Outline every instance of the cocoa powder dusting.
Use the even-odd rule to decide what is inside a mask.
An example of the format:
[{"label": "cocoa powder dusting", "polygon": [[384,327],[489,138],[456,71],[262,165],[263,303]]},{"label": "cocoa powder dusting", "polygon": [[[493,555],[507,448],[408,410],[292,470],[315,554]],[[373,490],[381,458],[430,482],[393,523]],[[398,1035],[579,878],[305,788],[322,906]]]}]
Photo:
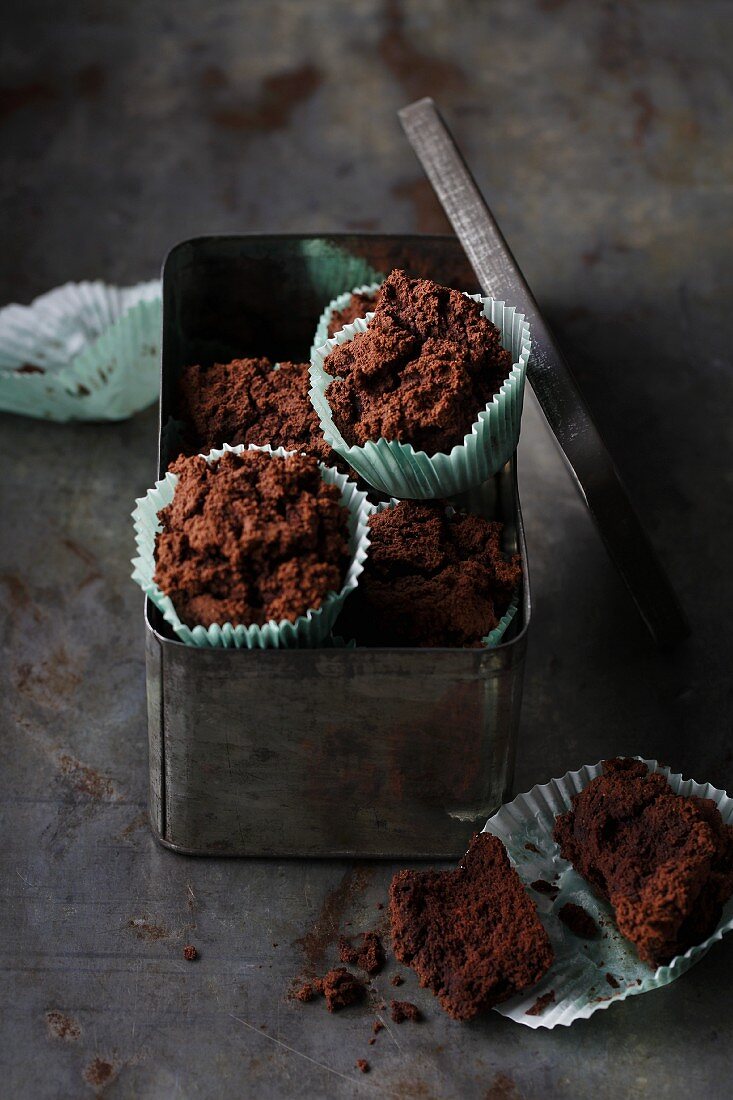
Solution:
[{"label": "cocoa powder dusting", "polygon": [[482,307],[458,291],[443,287],[427,279],[410,279],[398,269],[384,282],[374,315],[365,333],[357,334],[352,341],[334,348],[324,361],[324,369],[334,378],[325,391],[335,422],[347,443],[356,446],[381,437],[413,445],[429,454],[449,451],[469,433],[480,412],[498,391],[511,369],[511,356],[502,348],[498,329],[482,314]]},{"label": "cocoa powder dusting", "polygon": [[476,515],[448,514],[443,503],[404,501],[369,517],[371,546],[357,589],[349,598],[339,621],[339,631],[365,646],[474,647],[494,628],[505,613],[522,574],[518,556],[505,556],[500,547],[503,525]]},{"label": "cocoa powder dusting", "polygon": [[649,772],[645,763],[624,757],[604,762],[603,773],[572,799],[572,809],[557,818],[553,834],[564,856],[600,895],[611,902],[619,931],[634,944],[641,959],[653,967],[663,965],[712,933],[720,918],[723,906],[733,892],[733,826],[724,824],[714,800],[675,795],[664,775]]},{"label": "cocoa powder dusting", "polygon": [[258,452],[228,453],[210,465],[201,456],[179,457],[169,469],[179,477],[172,503],[159,513],[163,529],[155,538],[156,582],[171,599],[180,618],[189,625],[222,623],[262,624],[270,620],[292,620],[321,605],[328,592],[340,590],[348,563],[348,510],[341,505],[338,487],[324,483],[316,459],[298,454],[285,458]]},{"label": "cocoa powder dusting", "polygon": [[455,1019],[466,1020],[538,982],[551,965],[554,953],[534,906],[499,839],[488,832],[474,836],[467,854],[454,871],[399,871],[390,886],[390,909],[395,957],[415,970],[422,985],[432,989],[444,1010]]},{"label": "cocoa powder dusting", "polygon": [[303,450],[322,461],[333,464],[336,457],[323,438],[317,416],[308,396],[310,383],[308,363],[282,362],[276,370],[267,358],[246,358],[204,367],[195,363],[184,368],[178,383],[177,415],[185,424],[187,449],[191,452],[208,451],[225,443],[281,446],[289,450]]},{"label": "cocoa powder dusting", "polygon": [[328,337],[332,337],[347,325],[352,323],[358,318],[364,318],[367,313],[374,311],[379,295],[378,291],[371,294],[359,293],[352,293],[346,305],[340,310],[332,310],[328,325]]}]

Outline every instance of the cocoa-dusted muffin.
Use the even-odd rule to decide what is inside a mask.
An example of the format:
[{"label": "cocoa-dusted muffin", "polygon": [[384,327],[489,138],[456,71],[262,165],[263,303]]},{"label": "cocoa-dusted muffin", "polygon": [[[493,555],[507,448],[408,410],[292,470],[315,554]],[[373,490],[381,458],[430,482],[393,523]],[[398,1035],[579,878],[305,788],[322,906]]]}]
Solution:
[{"label": "cocoa-dusted muffin", "polygon": [[207,451],[224,444],[267,445],[306,452],[331,465],[336,457],[323,438],[318,419],[308,396],[309,382],[308,363],[283,362],[276,371],[268,358],[243,358],[204,367],[195,363],[183,369],[179,383],[178,416],[186,425],[185,432],[190,451]]},{"label": "cocoa-dusted muffin", "polygon": [[332,350],[324,361],[324,370],[333,377],[325,393],[336,425],[348,445],[360,445],[383,438],[411,445],[430,454],[448,452],[468,435],[480,412],[500,388],[512,369],[511,355],[501,347],[500,332],[483,314],[481,305],[457,291],[425,279],[409,279],[403,271],[394,270],[382,286],[377,307],[366,331]]},{"label": "cocoa-dusted muffin", "polygon": [[332,309],[328,323],[328,335],[330,339],[348,324],[352,323],[358,318],[363,318],[370,312],[374,311],[379,297],[379,290],[372,293],[364,293],[358,292],[352,293],[346,305],[341,309]]},{"label": "cocoa-dusted muffin", "polygon": [[347,603],[339,620],[339,632],[365,646],[477,647],[505,613],[521,577],[520,557],[504,555],[500,547],[503,524],[474,515],[447,512],[444,503],[404,501],[369,517],[371,548],[358,587]]},{"label": "cocoa-dusted muffin", "polygon": [[422,986],[430,988],[448,1014],[458,1020],[469,1020],[485,1010],[536,984],[549,968],[555,955],[531,899],[509,861],[503,842],[490,833],[480,833],[473,838],[468,852],[454,871],[398,871],[390,886],[390,912],[394,953],[398,959],[415,970]]},{"label": "cocoa-dusted muffin", "polygon": [[624,757],[603,762],[603,773],[572,799],[572,809],[556,819],[554,835],[562,854],[601,896],[611,901],[619,931],[634,944],[641,959],[653,967],[662,966],[714,932],[724,905],[733,892],[733,827],[724,824],[714,800],[676,795],[663,775],[649,772],[645,763]]},{"label": "cocoa-dusted muffin", "polygon": [[271,620],[293,620],[320,606],[327,594],[341,589],[349,562],[348,509],[341,505],[339,488],[324,482],[316,459],[301,454],[284,457],[246,450],[240,454],[225,453],[223,457],[210,463],[200,456],[179,457],[170,469],[179,478],[172,503],[159,513],[163,528],[155,538],[156,583],[172,601],[180,619],[189,626],[219,624],[263,624]]}]

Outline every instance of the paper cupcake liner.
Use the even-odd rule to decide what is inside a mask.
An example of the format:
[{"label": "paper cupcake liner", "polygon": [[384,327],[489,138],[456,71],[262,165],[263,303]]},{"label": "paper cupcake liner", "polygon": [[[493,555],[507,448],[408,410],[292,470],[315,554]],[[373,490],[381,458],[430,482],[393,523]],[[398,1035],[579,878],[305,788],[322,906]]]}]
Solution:
[{"label": "paper cupcake liner", "polygon": [[373,294],[380,288],[384,280],[380,278],[380,281],[355,287],[351,291],[346,291],[331,300],[321,314],[314,336],[310,354],[312,359],[314,351],[321,347],[329,338],[328,329],[331,316],[334,310],[343,310],[353,294]]},{"label": "paper cupcake liner", "polygon": [[[327,595],[319,608],[311,610],[294,620],[270,621],[262,625],[220,624],[188,626],[181,621],[170,598],[164,594],[153,579],[155,571],[155,536],[162,528],[157,514],[172,501],[178,478],[169,471],[144,497],[137,500],[133,515],[137,552],[134,559],[132,576],[171,626],[178,638],[186,644],[202,647],[271,648],[318,647],[328,639],[337,616],[363,569],[369,544],[368,519],[373,509],[366,496],[346,476],[331,468],[319,463],[323,481],[337,485],[341,491],[341,502],[349,511],[349,546],[351,559],[342,588]],[[268,446],[226,446],[222,449],[214,449],[203,456],[210,463],[228,452],[238,454],[245,450],[256,450],[283,457],[298,453]]]},{"label": "paper cupcake liner", "polygon": [[30,306],[9,305],[0,311],[0,409],[18,414],[57,421],[80,420],[122,420],[152,403],[158,396],[162,317],[160,281],[153,281],[122,289],[99,282],[69,283],[37,298]]},{"label": "paper cupcake liner", "polygon": [[[520,593],[519,588],[513,596],[505,613],[494,628],[482,640],[483,646],[487,648],[495,648],[501,641],[516,615],[519,605]],[[373,508],[373,512],[378,513],[395,507],[400,502],[393,497],[390,501],[380,502]],[[461,508],[462,511],[470,511],[468,508]]]},{"label": "paper cupcake liner", "polygon": [[[543,980],[530,990],[494,1007],[497,1012],[531,1028],[566,1026],[624,999],[665,986],[680,976],[704,956],[711,946],[733,927],[733,897],[727,902],[716,930],[706,940],[654,971],[639,959],[632,944],[618,933],[610,904],[595,895],[586,881],[562,858],[551,834],[556,816],[570,809],[572,796],[586,787],[603,770],[600,762],[533,788],[500,809],[487,823],[484,829],[498,836],[505,845],[512,862],[535,903],[540,918],[550,938],[556,959]],[[733,799],[724,791],[683,778],[653,760],[643,760],[650,770],[664,775],[675,792],[685,796],[693,795],[715,800],[725,823],[733,825]],[[567,902],[579,904],[595,919],[602,936],[593,940],[581,940],[560,922],[557,911]],[[542,879],[560,888],[554,900],[532,889],[530,883]],[[526,1015],[540,997],[553,991],[556,999],[539,1015]],[[606,977],[609,973],[619,986],[615,989]]]},{"label": "paper cupcake liner", "polygon": [[334,346],[348,342],[367,328],[367,319],[359,319],[313,351],[310,368],[311,400],[319,418],[324,438],[368,483],[386,494],[403,499],[429,499],[454,496],[486,480],[501,469],[515,451],[519,437],[527,363],[531,352],[530,330],[524,316],[503,302],[470,294],[474,300],[483,303],[483,313],[500,329],[503,345],[512,355],[513,366],[500,390],[479,414],[462,444],[456,444],[449,453],[430,455],[423,451],[415,451],[412,445],[381,439],[358,446],[348,446],[334,422],[325,392],[333,378],[324,369],[324,360]]}]

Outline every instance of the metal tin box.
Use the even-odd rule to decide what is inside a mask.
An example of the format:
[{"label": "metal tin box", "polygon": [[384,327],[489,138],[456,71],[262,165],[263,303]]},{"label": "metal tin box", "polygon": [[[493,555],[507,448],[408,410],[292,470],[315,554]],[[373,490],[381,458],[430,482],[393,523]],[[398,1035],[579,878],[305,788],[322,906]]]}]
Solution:
[{"label": "metal tin box", "polygon": [[[520,708],[530,604],[527,564],[514,468],[510,463],[494,482],[495,515],[507,524],[508,541],[522,556],[524,575],[522,606],[507,641],[494,650],[407,649],[236,650],[191,648],[176,640],[154,607],[146,602],[146,650],[150,756],[150,800],[152,825],[161,843],[186,853],[241,856],[455,857],[465,851],[467,837],[498,807],[511,784]],[[397,267],[467,290],[478,289],[459,243],[448,237],[334,235],[329,237],[267,236],[204,238],[179,243],[166,259],[163,277],[164,328],[161,403],[160,472],[177,453],[173,398],[179,370],[186,364],[265,354],[273,360],[306,360],[319,314],[330,297]]]}]

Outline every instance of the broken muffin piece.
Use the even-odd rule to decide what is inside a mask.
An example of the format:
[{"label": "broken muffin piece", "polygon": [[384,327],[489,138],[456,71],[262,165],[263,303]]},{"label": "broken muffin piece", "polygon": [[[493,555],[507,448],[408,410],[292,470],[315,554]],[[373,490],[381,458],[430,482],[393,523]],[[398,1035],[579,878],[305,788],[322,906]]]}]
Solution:
[{"label": "broken muffin piece", "polygon": [[661,966],[711,934],[719,921],[724,904],[733,892],[733,826],[724,824],[714,800],[675,795],[664,775],[649,772],[644,762],[625,758],[604,761],[602,775],[594,778],[586,788],[572,798],[572,809],[556,819],[554,835],[562,854],[602,897],[610,900],[620,933],[633,943],[641,959],[654,967]]},{"label": "broken muffin piece", "polygon": [[533,904],[499,839],[488,832],[475,835],[468,852],[454,871],[400,871],[394,876],[389,893],[394,952],[398,959],[415,970],[422,985],[431,989],[445,1011],[455,1019],[467,1020],[537,983],[549,968],[555,955]]}]

